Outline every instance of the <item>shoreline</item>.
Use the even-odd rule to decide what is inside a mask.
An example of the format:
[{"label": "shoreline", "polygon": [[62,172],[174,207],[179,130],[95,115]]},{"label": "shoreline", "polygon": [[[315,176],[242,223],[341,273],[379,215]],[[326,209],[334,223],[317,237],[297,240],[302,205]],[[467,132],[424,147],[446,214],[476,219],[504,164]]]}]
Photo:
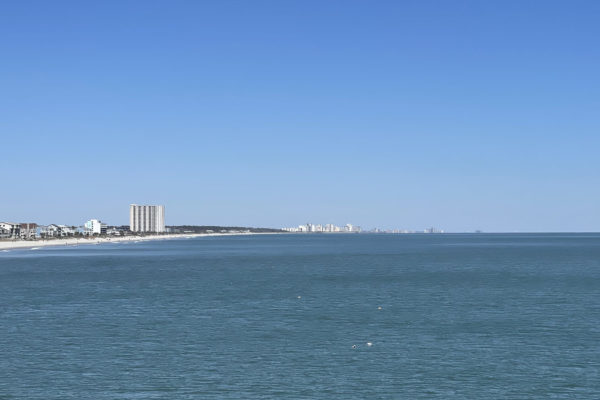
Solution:
[{"label": "shoreline", "polygon": [[0,241],[0,251],[20,249],[35,249],[43,247],[58,246],[73,246],[112,243],[133,243],[145,241],[167,240],[182,239],[201,237],[228,236],[253,235],[274,234],[277,232],[240,232],[238,233],[199,233],[179,234],[157,235],[116,237],[96,238],[79,238],[49,239],[4,241]]}]

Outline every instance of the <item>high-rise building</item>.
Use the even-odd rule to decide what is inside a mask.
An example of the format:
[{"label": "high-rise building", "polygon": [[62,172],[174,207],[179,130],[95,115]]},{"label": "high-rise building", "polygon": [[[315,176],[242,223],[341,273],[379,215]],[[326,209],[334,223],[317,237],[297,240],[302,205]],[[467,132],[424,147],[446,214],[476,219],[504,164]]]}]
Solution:
[{"label": "high-rise building", "polygon": [[130,230],[133,232],[165,232],[165,207],[162,205],[142,205],[130,204]]}]

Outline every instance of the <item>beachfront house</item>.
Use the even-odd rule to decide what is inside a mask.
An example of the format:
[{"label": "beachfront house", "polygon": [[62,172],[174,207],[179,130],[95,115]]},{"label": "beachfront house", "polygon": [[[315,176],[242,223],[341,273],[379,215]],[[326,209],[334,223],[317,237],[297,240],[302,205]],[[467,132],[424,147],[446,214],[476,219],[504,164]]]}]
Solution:
[{"label": "beachfront house", "polygon": [[40,235],[45,238],[60,237],[59,233],[60,229],[58,225],[52,224],[44,226],[40,226]]},{"label": "beachfront house", "polygon": [[77,231],[76,227],[69,226],[63,225],[51,224],[46,226],[41,227],[41,236],[47,238],[74,236]]},{"label": "beachfront house", "polygon": [[20,238],[26,240],[34,239],[38,237],[39,236],[38,231],[39,233],[38,225],[35,223],[20,223]]},{"label": "beachfront house", "polygon": [[59,225],[59,227],[61,231],[61,236],[65,237],[70,236],[75,236],[77,232],[77,227],[73,226]]},{"label": "beachfront house", "polygon": [[111,227],[106,229],[106,234],[110,236],[120,236],[124,233],[116,227]]},{"label": "beachfront house", "polygon": [[77,227],[64,225],[51,224],[49,225],[41,227],[41,236],[46,238],[63,237],[75,236],[79,232]]},{"label": "beachfront house", "polygon": [[3,239],[10,238],[18,238],[20,234],[20,224],[16,223],[4,222],[0,222],[0,238],[5,238]]}]

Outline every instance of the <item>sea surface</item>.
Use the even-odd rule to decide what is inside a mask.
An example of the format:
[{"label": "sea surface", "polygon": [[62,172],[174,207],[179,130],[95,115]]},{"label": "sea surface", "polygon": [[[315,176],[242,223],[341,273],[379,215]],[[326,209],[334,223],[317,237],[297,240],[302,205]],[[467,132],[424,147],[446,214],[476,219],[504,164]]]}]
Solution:
[{"label": "sea surface", "polygon": [[289,235],[220,237],[0,252],[0,399],[508,399],[600,399],[600,234],[436,234],[424,235],[339,234]]}]

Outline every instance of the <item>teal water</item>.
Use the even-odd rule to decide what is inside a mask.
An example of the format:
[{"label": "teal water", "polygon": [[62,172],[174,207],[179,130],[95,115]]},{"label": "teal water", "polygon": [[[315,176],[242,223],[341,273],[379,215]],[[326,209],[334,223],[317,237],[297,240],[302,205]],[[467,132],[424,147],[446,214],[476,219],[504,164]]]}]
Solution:
[{"label": "teal water", "polygon": [[0,252],[0,399],[600,399],[600,234],[445,235],[276,235],[208,238]]}]

